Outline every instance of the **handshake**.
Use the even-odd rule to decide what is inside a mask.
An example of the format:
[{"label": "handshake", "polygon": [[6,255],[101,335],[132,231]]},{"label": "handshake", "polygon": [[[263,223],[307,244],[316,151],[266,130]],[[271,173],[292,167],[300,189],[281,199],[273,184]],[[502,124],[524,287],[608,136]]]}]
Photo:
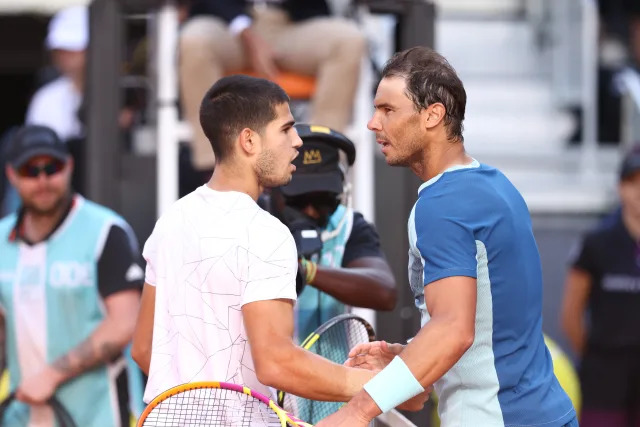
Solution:
[{"label": "handshake", "polygon": [[[356,368],[367,369],[376,372],[378,372],[385,368],[391,361],[403,351],[404,345],[396,343],[394,344],[383,341],[375,341],[373,342],[359,344],[350,350],[348,359],[344,363],[345,366]],[[402,404],[397,408],[409,411],[418,411],[423,408],[425,403],[429,398],[429,394],[433,391],[432,385],[423,392]]]},{"label": "handshake", "polygon": [[[397,356],[403,351],[405,345],[397,344],[390,344],[384,341],[376,341],[357,345],[350,351],[349,356],[344,365],[349,367],[365,369],[378,372],[387,366]],[[316,427],[368,427],[375,414],[370,412],[372,408],[369,403],[363,403],[362,397],[363,393],[359,393],[346,405],[336,412],[316,423]],[[428,399],[433,387],[430,386],[420,393],[397,407],[397,409],[412,411],[420,411]]]}]

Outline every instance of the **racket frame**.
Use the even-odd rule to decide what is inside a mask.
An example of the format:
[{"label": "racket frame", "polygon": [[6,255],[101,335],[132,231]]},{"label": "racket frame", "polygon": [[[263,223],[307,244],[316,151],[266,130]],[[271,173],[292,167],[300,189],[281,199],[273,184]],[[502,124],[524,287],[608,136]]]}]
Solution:
[{"label": "racket frame", "polygon": [[[300,345],[303,349],[308,350],[315,344],[322,334],[326,332],[329,329],[340,323],[350,320],[356,320],[364,326],[368,334],[369,342],[372,342],[376,340],[375,332],[372,326],[363,318],[355,314],[350,313],[346,313],[334,317],[317,327],[315,331],[309,334]],[[277,401],[278,405],[283,406],[286,393],[284,391],[278,390],[277,395]]]},{"label": "racket frame", "polygon": [[183,384],[173,387],[157,396],[146,406],[137,423],[137,427],[143,427],[147,416],[162,402],[171,397],[187,391],[201,389],[221,389],[235,391],[255,398],[267,406],[277,415],[280,420],[282,427],[286,427],[288,422],[300,427],[312,427],[312,426],[298,419],[281,408],[271,399],[261,393],[244,386],[232,383],[212,381],[202,381]]}]

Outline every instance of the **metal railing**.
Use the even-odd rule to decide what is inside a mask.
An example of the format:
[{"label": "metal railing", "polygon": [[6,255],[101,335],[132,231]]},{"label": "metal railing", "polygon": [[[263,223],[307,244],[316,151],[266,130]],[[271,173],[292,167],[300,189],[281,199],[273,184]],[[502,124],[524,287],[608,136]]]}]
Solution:
[{"label": "metal railing", "polygon": [[622,101],[620,130],[621,132],[621,149],[627,151],[635,144],[640,143],[640,74],[628,68],[621,71],[616,77],[617,86],[620,91]]},{"label": "metal railing", "polygon": [[548,48],[548,65],[546,70],[549,74],[555,103],[560,107],[579,108],[583,114],[581,126],[583,169],[593,170],[598,146],[598,115],[597,104],[598,66],[598,45],[599,23],[597,4],[594,0],[527,0],[527,15],[535,30],[543,50]]}]

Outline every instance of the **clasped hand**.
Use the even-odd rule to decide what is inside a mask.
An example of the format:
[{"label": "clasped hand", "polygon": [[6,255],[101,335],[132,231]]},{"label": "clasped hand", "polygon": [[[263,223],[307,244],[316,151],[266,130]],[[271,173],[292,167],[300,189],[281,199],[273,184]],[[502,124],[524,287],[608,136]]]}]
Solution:
[{"label": "clasped hand", "polygon": [[[374,342],[360,344],[351,349],[348,360],[343,364],[346,366],[371,370],[377,372],[383,369],[398,355],[403,351],[404,345],[396,343],[388,343],[385,341],[376,341]],[[425,391],[400,405],[398,409],[413,411],[417,411],[421,410],[428,399],[433,387],[429,386]]]}]

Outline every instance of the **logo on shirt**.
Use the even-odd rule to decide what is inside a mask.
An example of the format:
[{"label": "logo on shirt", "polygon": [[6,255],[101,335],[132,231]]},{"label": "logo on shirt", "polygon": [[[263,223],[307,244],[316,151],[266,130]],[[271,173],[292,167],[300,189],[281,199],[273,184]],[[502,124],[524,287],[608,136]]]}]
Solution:
[{"label": "logo on shirt", "polygon": [[57,261],[52,263],[49,272],[49,282],[52,287],[57,288],[67,288],[88,287],[92,286],[91,274],[92,270],[92,265],[89,263],[82,263],[75,261]]},{"label": "logo on shirt", "polygon": [[602,288],[606,291],[612,292],[635,293],[640,293],[640,277],[629,276],[625,275],[605,275],[602,280]]},{"label": "logo on shirt", "polygon": [[125,279],[129,282],[131,282],[139,280],[144,278],[144,272],[142,268],[137,264],[133,263],[128,269],[125,275]]}]

